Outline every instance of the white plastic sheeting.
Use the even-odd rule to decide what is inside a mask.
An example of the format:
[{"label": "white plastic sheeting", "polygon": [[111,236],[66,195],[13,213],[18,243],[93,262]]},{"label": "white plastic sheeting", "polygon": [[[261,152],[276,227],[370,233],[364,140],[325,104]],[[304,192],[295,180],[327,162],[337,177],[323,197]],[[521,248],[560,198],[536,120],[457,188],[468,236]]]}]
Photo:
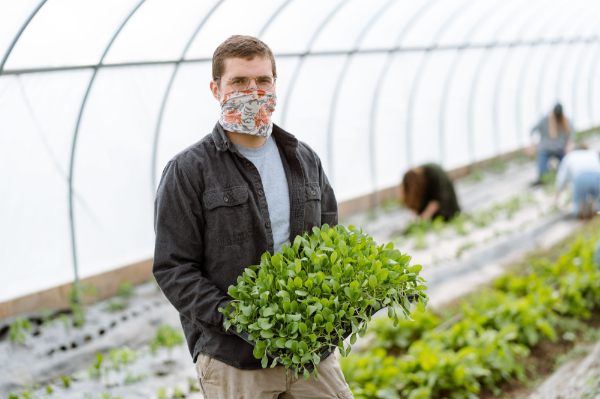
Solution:
[{"label": "white plastic sheeting", "polygon": [[0,263],[0,301],[71,281],[75,263],[82,278],[152,256],[153,246],[152,208],[154,191],[165,163],[177,152],[206,135],[216,122],[219,109],[208,89],[213,49],[231,34],[259,35],[274,51],[278,64],[278,109],[273,118],[319,153],[341,201],[395,184],[408,166],[435,160],[450,168],[509,151],[528,143],[529,127],[559,99],[580,130],[600,123],[600,47],[599,28],[600,2],[589,0],[478,1],[474,0],[259,0],[255,1],[231,0],[0,0]]}]

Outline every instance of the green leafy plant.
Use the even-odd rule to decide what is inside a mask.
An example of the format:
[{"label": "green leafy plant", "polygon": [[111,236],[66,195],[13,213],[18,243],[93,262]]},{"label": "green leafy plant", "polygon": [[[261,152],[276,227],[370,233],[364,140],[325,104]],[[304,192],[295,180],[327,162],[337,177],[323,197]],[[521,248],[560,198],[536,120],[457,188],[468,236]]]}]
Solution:
[{"label": "green leafy plant", "polygon": [[73,285],[69,292],[69,305],[72,315],[72,322],[73,326],[80,328],[84,326],[86,321],[86,316],[85,309],[83,304],[93,301],[97,297],[98,293],[97,288],[89,284],[79,283]]},{"label": "green leafy plant", "polygon": [[167,349],[170,358],[172,349],[184,343],[184,339],[180,331],[176,329],[169,325],[160,325],[154,337],[150,344],[150,349],[153,354],[157,352],[159,348]]},{"label": "green leafy plant", "polygon": [[477,245],[473,242],[469,241],[460,245],[457,249],[455,255],[458,258],[462,257],[463,254],[467,251],[475,247]]},{"label": "green leafy plant", "polygon": [[174,388],[172,396],[173,399],[184,399],[186,396],[182,390],[178,388]]},{"label": "green leafy plant", "polygon": [[582,336],[589,329],[578,320],[590,317],[592,309],[600,309],[600,270],[593,262],[594,240],[577,239],[557,260],[536,260],[519,269],[520,274],[508,274],[496,280],[492,288],[470,296],[443,323],[426,309],[418,309],[412,314],[413,324],[401,325],[396,331],[391,321],[383,319],[373,324],[370,330],[375,336],[376,347],[341,360],[342,368],[356,399],[407,398],[476,398],[484,389],[498,396],[501,392],[501,384],[514,379],[525,381],[524,359],[529,355],[530,350],[544,341],[552,341],[566,337],[573,341],[576,333]]},{"label": "green leafy plant", "polygon": [[88,369],[88,375],[92,378],[99,379],[102,375],[103,369],[104,357],[102,353],[98,352],[97,352],[95,356],[95,359],[91,366]]},{"label": "green leafy plant", "polygon": [[473,182],[479,182],[483,180],[484,178],[484,172],[480,169],[482,168],[476,168],[470,172],[467,178],[469,180]]},{"label": "green leafy plant", "polygon": [[488,167],[487,167],[491,172],[496,174],[500,174],[505,172],[508,166],[508,162],[506,160],[502,159],[495,159],[489,163]]},{"label": "green leafy plant", "polygon": [[137,352],[127,347],[117,348],[111,350],[108,354],[108,360],[110,364],[109,368],[115,371],[119,371],[123,368],[134,362],[138,356]]},{"label": "green leafy plant", "polygon": [[17,318],[10,324],[9,331],[9,339],[11,343],[19,345],[23,345],[26,340],[26,333],[31,331],[32,328],[29,320],[25,318]]},{"label": "green leafy plant", "polygon": [[106,307],[106,310],[110,312],[119,312],[126,309],[129,305],[129,301],[134,293],[134,288],[132,284],[128,282],[122,282],[119,286],[116,294],[118,299],[114,299],[109,302]]},{"label": "green leafy plant", "polygon": [[72,381],[70,376],[66,375],[63,375],[59,377],[64,388],[70,388],[71,386]]},{"label": "green leafy plant", "polygon": [[164,388],[162,387],[158,389],[157,394],[157,398],[160,399],[169,399],[168,397],[167,390]]},{"label": "green leafy plant", "polygon": [[308,378],[319,363],[321,355],[338,347],[344,357],[350,350],[350,346],[343,342],[348,335],[352,345],[360,334],[364,334],[372,314],[382,308],[387,307],[389,316],[396,322],[410,313],[410,297],[422,302],[426,300],[424,281],[419,275],[421,265],[409,266],[410,257],[393,248],[392,244],[378,246],[371,237],[352,226],[348,228],[340,225],[332,228],[325,224],[321,229],[314,227],[312,233],[296,237],[291,245],[284,245],[281,251],[273,255],[266,253],[262,256],[260,265],[248,267],[228,292],[233,299],[226,308],[221,310],[225,315],[225,325],[227,329],[233,327],[255,345],[253,355],[261,361],[263,367],[267,367],[270,361],[273,368],[278,362]]},{"label": "green leafy plant", "polygon": [[124,301],[120,300],[112,300],[108,302],[106,306],[106,310],[110,312],[119,312],[124,310],[128,308],[128,303]]},{"label": "green leafy plant", "polygon": [[191,392],[200,392],[200,389],[199,384],[197,379],[188,377],[187,381],[188,383],[188,391]]},{"label": "green leafy plant", "polygon": [[459,214],[450,221],[450,224],[454,230],[459,236],[463,236],[467,234],[468,233],[467,224],[467,218],[465,214]]},{"label": "green leafy plant", "polygon": [[145,374],[132,374],[128,373],[125,377],[123,384],[128,385],[138,383],[148,378],[149,377]]},{"label": "green leafy plant", "polygon": [[134,288],[132,284],[126,281],[120,284],[117,290],[117,296],[125,300],[130,300],[134,293]]},{"label": "green leafy plant", "polygon": [[401,380],[402,376],[401,361],[399,358],[387,354],[385,349],[381,348],[375,348],[365,353],[355,354],[349,357],[340,359],[340,364],[344,372],[345,377],[351,387],[355,398],[400,399]]},{"label": "green leafy plant", "polygon": [[99,395],[98,399],[124,399],[120,396],[113,396],[112,394],[104,392]]},{"label": "green leafy plant", "polygon": [[399,354],[405,352],[411,343],[421,338],[425,332],[435,328],[440,324],[440,319],[432,312],[426,309],[425,305],[420,302],[410,314],[410,319],[401,320],[395,324],[391,319],[383,317],[373,320],[369,326],[367,334],[375,334],[376,339],[373,343],[374,346],[384,348],[389,353]]}]

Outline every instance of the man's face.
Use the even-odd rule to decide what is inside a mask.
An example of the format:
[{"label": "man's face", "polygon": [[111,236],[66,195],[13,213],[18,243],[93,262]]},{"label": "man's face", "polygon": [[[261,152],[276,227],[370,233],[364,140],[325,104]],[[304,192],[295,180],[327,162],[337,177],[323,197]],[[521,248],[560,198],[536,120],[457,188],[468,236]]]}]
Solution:
[{"label": "man's face", "polygon": [[[249,85],[241,89],[257,89],[259,85],[274,79],[273,75],[271,62],[269,58],[255,57],[249,60],[241,58],[229,58],[225,60],[223,74],[218,82],[211,81],[210,87],[214,97],[220,102],[225,94],[240,90],[240,82],[248,81]],[[270,91],[275,92],[275,85]]]}]

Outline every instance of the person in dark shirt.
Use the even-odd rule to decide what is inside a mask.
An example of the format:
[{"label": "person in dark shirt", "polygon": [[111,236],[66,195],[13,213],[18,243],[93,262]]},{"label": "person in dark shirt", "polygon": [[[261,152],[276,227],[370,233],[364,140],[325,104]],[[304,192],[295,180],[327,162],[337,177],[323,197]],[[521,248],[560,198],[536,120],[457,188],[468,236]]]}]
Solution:
[{"label": "person in dark shirt", "polygon": [[417,214],[420,219],[429,220],[435,219],[439,217],[446,221],[450,220],[460,212],[460,208],[452,181],[440,166],[436,164],[430,163],[411,169],[404,174],[400,190],[401,199],[407,207]]}]

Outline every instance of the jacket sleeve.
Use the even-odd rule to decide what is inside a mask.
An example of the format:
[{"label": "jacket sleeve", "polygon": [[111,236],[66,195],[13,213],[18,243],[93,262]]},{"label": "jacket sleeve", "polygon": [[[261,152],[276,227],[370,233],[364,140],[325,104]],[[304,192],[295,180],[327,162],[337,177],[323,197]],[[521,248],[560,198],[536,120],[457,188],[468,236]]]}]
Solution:
[{"label": "jacket sleeve", "polygon": [[176,161],[170,161],[165,168],[157,191],[154,220],[156,237],[153,270],[154,276],[159,286],[167,298],[177,310],[181,316],[195,324],[206,324],[222,328],[223,315],[217,310],[228,302],[229,298],[203,274],[203,237],[202,230],[204,223],[200,196],[183,169],[179,167]]},{"label": "jacket sleeve", "polygon": [[334,226],[338,224],[338,207],[336,198],[334,192],[322,167],[321,161],[317,158],[318,162],[319,176],[321,192],[321,220],[322,224],[326,223],[331,226]]}]

